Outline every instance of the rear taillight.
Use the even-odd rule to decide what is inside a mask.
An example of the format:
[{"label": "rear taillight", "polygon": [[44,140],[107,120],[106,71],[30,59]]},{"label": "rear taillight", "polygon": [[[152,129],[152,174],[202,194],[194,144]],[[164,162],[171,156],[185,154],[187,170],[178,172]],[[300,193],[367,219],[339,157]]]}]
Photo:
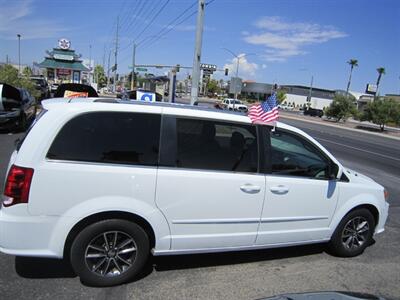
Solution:
[{"label": "rear taillight", "polygon": [[4,192],[3,202],[3,206],[8,207],[20,203],[28,203],[30,187],[34,171],[33,169],[29,168],[20,167],[15,165],[12,165],[9,171],[6,182]]}]

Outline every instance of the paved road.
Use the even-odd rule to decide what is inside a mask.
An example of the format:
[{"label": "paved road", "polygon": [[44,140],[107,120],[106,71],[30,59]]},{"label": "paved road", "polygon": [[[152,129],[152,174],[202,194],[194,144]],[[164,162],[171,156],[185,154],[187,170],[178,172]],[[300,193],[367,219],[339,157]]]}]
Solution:
[{"label": "paved road", "polygon": [[[189,299],[255,299],[282,293],[323,290],[339,290],[365,292],[400,299],[400,225],[399,188],[399,143],[362,134],[355,134],[339,129],[333,129],[311,125],[303,122],[287,121],[296,124],[318,139],[345,164],[372,177],[389,188],[392,206],[386,232],[376,238],[376,243],[367,249],[364,254],[356,258],[346,259],[333,257],[324,252],[324,247],[319,245],[260,251],[153,258],[139,280],[126,285],[110,288],[93,288],[82,285],[65,262],[55,260],[20,258],[0,254],[0,299],[6,299]],[[14,141],[19,135],[9,135],[2,133],[0,137],[0,181],[3,182],[5,170]]]}]

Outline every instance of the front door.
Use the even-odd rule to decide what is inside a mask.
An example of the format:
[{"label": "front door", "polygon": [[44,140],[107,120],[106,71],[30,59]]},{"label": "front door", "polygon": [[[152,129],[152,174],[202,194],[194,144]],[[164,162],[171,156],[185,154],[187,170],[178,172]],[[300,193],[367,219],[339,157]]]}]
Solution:
[{"label": "front door", "polygon": [[251,125],[231,123],[210,120],[192,119],[169,116],[164,116],[161,149],[160,167],[158,171],[156,199],[157,205],[165,215],[169,223],[171,233],[172,249],[177,250],[202,249],[249,246],[255,243],[265,191],[265,175],[257,173],[258,161],[258,151],[256,127]]},{"label": "front door", "polygon": [[277,130],[271,133],[271,166],[272,172],[266,176],[266,196],[257,241],[258,245],[291,243],[326,239],[329,234],[329,225],[337,204],[338,190],[335,180],[330,180],[328,175],[331,171],[329,158],[316,146],[303,136],[283,130]]}]

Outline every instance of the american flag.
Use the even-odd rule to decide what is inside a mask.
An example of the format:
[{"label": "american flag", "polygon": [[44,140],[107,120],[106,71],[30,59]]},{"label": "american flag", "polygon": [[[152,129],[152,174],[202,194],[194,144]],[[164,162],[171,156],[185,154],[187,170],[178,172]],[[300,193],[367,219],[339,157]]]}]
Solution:
[{"label": "american flag", "polygon": [[278,119],[279,115],[276,98],[276,93],[274,93],[269,97],[264,102],[251,106],[249,110],[248,115],[253,123],[266,123],[270,122],[275,121]]}]

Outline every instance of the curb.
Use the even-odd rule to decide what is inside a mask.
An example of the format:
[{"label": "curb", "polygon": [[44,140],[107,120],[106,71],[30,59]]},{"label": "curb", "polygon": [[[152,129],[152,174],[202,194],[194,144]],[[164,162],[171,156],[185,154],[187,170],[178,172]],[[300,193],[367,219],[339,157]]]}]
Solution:
[{"label": "curb", "polygon": [[379,133],[371,132],[353,128],[344,127],[332,124],[328,124],[324,122],[320,122],[306,119],[304,119],[297,117],[280,114],[279,118],[285,119],[291,119],[315,124],[325,126],[332,127],[345,130],[361,133],[377,136],[384,138],[392,139],[393,140],[400,141],[400,137],[391,136],[385,135],[383,135]]}]

